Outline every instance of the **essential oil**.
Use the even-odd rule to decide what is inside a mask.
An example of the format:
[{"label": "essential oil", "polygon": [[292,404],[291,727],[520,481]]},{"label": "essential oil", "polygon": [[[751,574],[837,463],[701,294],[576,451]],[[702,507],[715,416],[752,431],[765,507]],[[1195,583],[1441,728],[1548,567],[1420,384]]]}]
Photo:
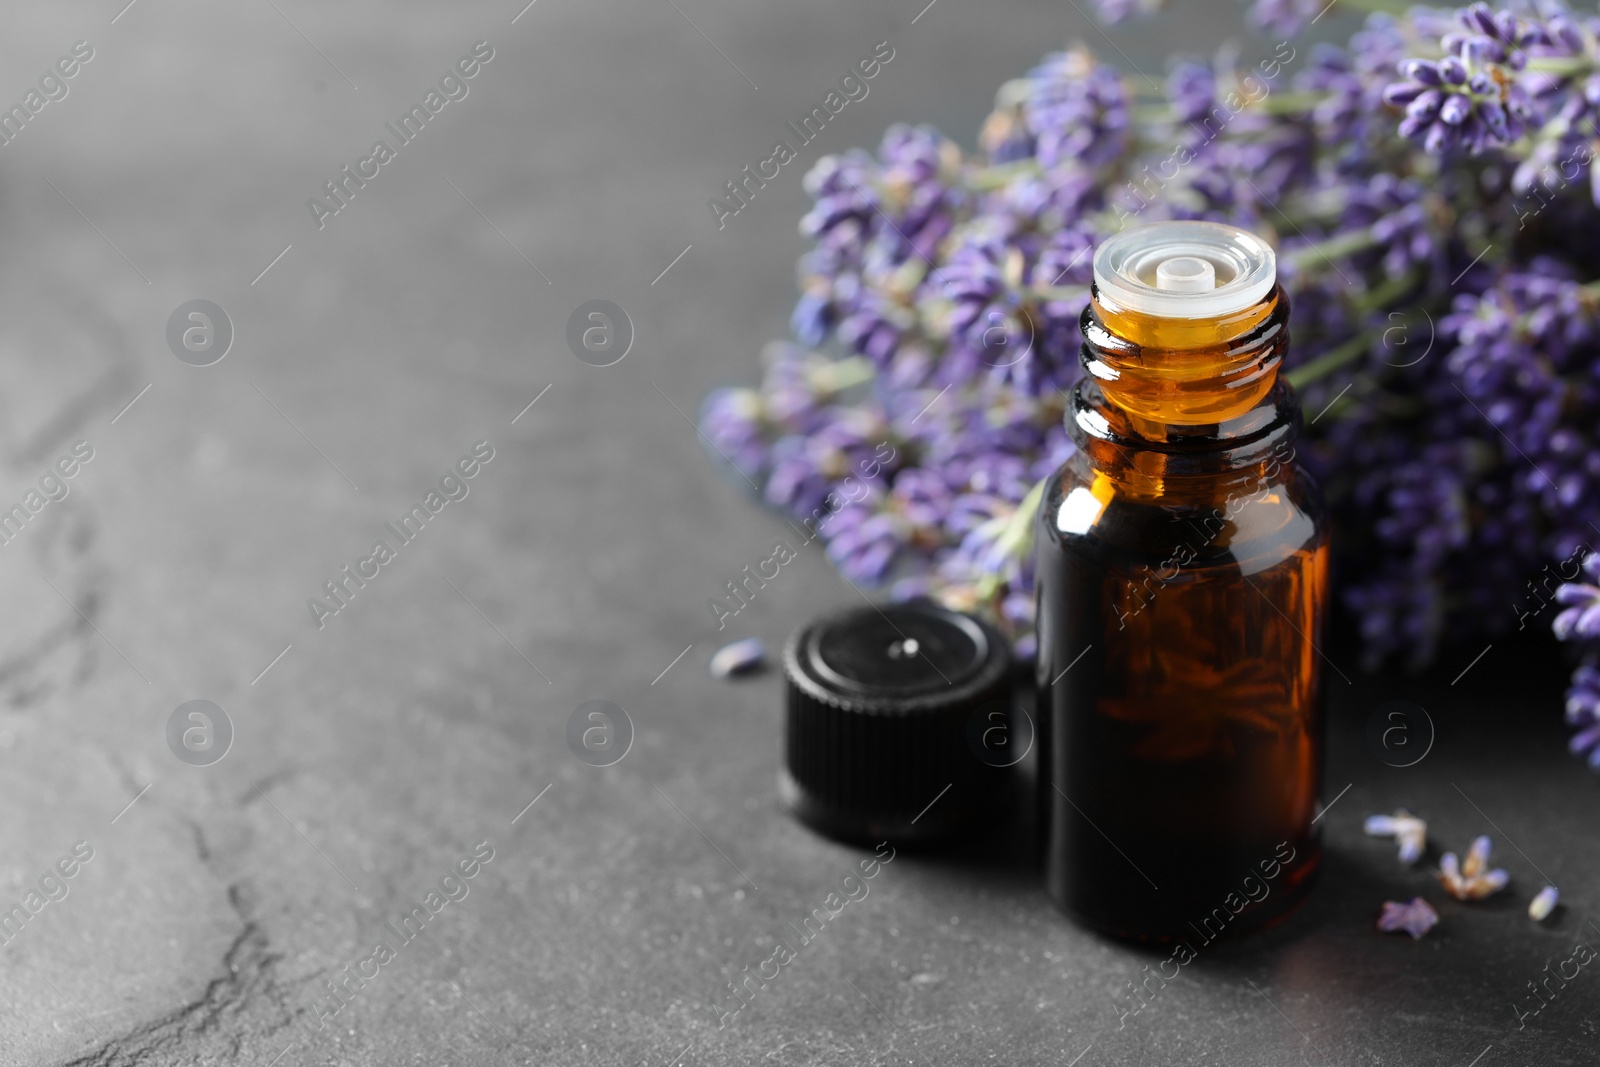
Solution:
[{"label": "essential oil", "polygon": [[1318,810],[1323,763],[1322,640],[1328,585],[1327,526],[1321,492],[1293,460],[1299,405],[1277,372],[1287,348],[1289,308],[1269,245],[1243,230],[1211,223],[1174,222],[1129,229],[1105,241],[1095,253],[1092,299],[1082,318],[1084,376],[1065,417],[1078,451],[1045,486],[1037,528],[1040,809],[1047,890],[1059,907],[1088,925],[1120,938],[1194,942],[1274,922],[1305,897],[1321,862]]}]

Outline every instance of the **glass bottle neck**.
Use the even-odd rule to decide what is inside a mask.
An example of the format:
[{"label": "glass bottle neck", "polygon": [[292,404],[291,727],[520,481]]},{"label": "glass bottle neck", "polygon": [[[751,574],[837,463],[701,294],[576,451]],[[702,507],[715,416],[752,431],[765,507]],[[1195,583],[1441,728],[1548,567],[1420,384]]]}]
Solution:
[{"label": "glass bottle neck", "polygon": [[1100,383],[1108,402],[1122,410],[1144,438],[1166,440],[1174,429],[1226,423],[1252,410],[1272,391],[1288,340],[1288,299],[1277,286],[1262,301],[1230,316],[1214,319],[1158,318],[1117,307],[1095,289],[1080,321],[1084,341],[1081,358],[1087,374]]},{"label": "glass bottle neck", "polygon": [[1258,304],[1224,320],[1158,319],[1109,305],[1096,290],[1083,314],[1081,359],[1087,373],[1076,389],[1065,420],[1071,437],[1105,477],[1138,495],[1170,495],[1187,487],[1200,496],[1213,496],[1233,485],[1256,481],[1292,456],[1292,443],[1299,430],[1299,407],[1292,390],[1276,376],[1288,346],[1288,299],[1276,288]]}]

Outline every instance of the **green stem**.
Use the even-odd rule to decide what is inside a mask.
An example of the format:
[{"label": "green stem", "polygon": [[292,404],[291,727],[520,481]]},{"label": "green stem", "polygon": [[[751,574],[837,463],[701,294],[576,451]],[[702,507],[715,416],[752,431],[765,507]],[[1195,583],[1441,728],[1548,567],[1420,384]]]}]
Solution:
[{"label": "green stem", "polygon": [[1380,243],[1373,235],[1370,229],[1354,231],[1320,243],[1314,243],[1294,251],[1289,258],[1295,265],[1303,268],[1314,267],[1316,259],[1332,260],[1337,257],[1364,250]]},{"label": "green stem", "polygon": [[1050,479],[1046,476],[1033,486],[1021,501],[998,542],[1009,555],[1032,544],[1032,525],[1046,486]]},{"label": "green stem", "polygon": [[1314,92],[1280,92],[1270,93],[1258,102],[1247,105],[1246,109],[1257,108],[1268,114],[1301,114],[1313,108],[1326,98],[1326,94]]},{"label": "green stem", "polygon": [[[1046,487],[1050,479],[1046,477],[1037,482],[1024,497],[996,540],[996,545],[1007,557],[1020,558],[1033,546],[1033,523]],[[977,583],[979,596],[985,599],[992,598],[998,589],[1000,580],[994,576],[986,576]]]},{"label": "green stem", "polygon": [[1086,293],[1082,287],[1030,287],[1022,290],[1026,298],[1037,302],[1052,301],[1059,301],[1080,302],[1084,300]]},{"label": "green stem", "polygon": [[1372,335],[1363,333],[1332,349],[1308,363],[1285,374],[1285,378],[1296,390],[1325,377],[1344,366],[1355,361],[1369,351],[1373,340]]},{"label": "green stem", "polygon": [[973,169],[966,178],[972,187],[985,190],[1002,188],[1020,175],[1039,172],[1041,169],[1036,159],[1028,158],[1002,164]]},{"label": "green stem", "polygon": [[861,357],[847,357],[821,366],[814,373],[815,381],[830,393],[839,393],[874,379],[876,371],[871,361]]},{"label": "green stem", "polygon": [[1420,280],[1420,272],[1412,271],[1396,277],[1389,278],[1371,290],[1363,297],[1356,301],[1356,311],[1364,313],[1380,309],[1412,289]]},{"label": "green stem", "polygon": [[1593,61],[1583,56],[1563,57],[1545,56],[1530,58],[1527,63],[1528,70],[1567,76],[1589,72],[1594,69]]}]

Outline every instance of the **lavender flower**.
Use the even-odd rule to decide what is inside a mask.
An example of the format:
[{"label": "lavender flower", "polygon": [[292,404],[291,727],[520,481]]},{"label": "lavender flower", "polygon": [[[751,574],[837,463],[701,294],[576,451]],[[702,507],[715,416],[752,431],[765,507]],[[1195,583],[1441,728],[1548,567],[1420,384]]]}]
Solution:
[{"label": "lavender flower", "polygon": [[1090,53],[1081,48],[1051,55],[1032,72],[1033,90],[1024,110],[1028,125],[1036,139],[1038,160],[1047,168],[1075,162],[1091,167],[1101,167],[1122,156],[1131,143],[1131,106],[1123,74],[1114,65],[1098,63]]},{"label": "lavender flower", "polygon": [[[1274,241],[1294,310],[1294,340],[1284,366],[1309,416],[1302,453],[1327,489],[1339,526],[1340,596],[1371,665],[1397,660],[1423,667],[1445,643],[1475,641],[1512,625],[1529,575],[1587,543],[1600,523],[1600,297],[1600,170],[1592,166],[1600,116],[1600,20],[1558,0],[1496,12],[1483,5],[1370,16],[1347,44],[1281,44],[1267,67],[1234,68],[1229,57],[1172,68],[1163,103],[1133,100],[1138,83],[1082,46],[1056,54],[1001,86],[972,156],[929,127],[892,126],[876,149],[825,157],[811,169],[792,343],[769,349],[758,387],[714,392],[700,415],[707,441],[772,504],[800,521],[839,497],[884,440],[898,450],[860,497],[821,527],[830,560],[854,581],[986,613],[1025,650],[1031,639],[1030,488],[1072,454],[1062,419],[1078,376],[1076,322],[1087,298],[1093,247],[1111,228],[1164,218],[1208,218],[1251,227]],[[1556,632],[1584,654],[1567,701],[1574,752],[1600,766],[1600,573],[1591,570],[1559,594]],[[1254,16],[1285,30],[1320,13],[1312,0],[1255,0]],[[1154,0],[1100,0],[1102,15],[1118,18],[1159,6]],[[1245,86],[1266,83],[1272,99],[1239,101]]]},{"label": "lavender flower", "polygon": [[1261,30],[1284,37],[1291,37],[1297,34],[1311,21],[1317,19],[1333,0],[1254,0],[1249,11],[1250,20]]},{"label": "lavender flower", "polygon": [[1600,585],[1593,584],[1600,581],[1600,552],[1587,555],[1582,564],[1582,570],[1592,581],[1563,584],[1556,592],[1556,600],[1567,607],[1553,619],[1552,629],[1559,640],[1579,640],[1600,638]]},{"label": "lavender flower", "polygon": [[1166,0],[1093,0],[1093,6],[1097,15],[1105,22],[1113,24],[1119,23],[1134,17],[1148,16],[1164,7]]},{"label": "lavender flower", "polygon": [[1217,88],[1215,74],[1209,66],[1191,62],[1178,64],[1167,78],[1167,91],[1172,109],[1174,121],[1181,124],[1197,123],[1209,118],[1216,104]]},{"label": "lavender flower", "polygon": [[1475,155],[1491,147],[1510,147],[1526,130],[1537,131],[1547,118],[1547,109],[1536,106],[1538,100],[1555,97],[1564,85],[1562,77],[1538,69],[1527,73],[1531,58],[1571,58],[1585,49],[1584,37],[1571,20],[1557,14],[1546,21],[1522,20],[1510,11],[1493,12],[1487,4],[1475,3],[1459,13],[1460,29],[1444,34],[1439,43],[1443,54],[1438,60],[1409,59],[1399,65],[1403,79],[1385,90],[1385,102],[1406,111],[1398,129],[1401,136],[1421,143],[1430,154],[1443,155],[1461,148]]},{"label": "lavender flower", "polygon": [[1600,773],[1600,670],[1585,664],[1575,671],[1566,698],[1566,723],[1577,731],[1570,740],[1569,747],[1573,754],[1587,760],[1591,768]]}]

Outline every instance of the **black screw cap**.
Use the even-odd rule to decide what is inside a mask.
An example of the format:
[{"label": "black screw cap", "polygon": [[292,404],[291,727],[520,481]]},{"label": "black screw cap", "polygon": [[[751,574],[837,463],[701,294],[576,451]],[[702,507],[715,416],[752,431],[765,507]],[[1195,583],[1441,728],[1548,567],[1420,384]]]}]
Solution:
[{"label": "black screw cap", "polygon": [[926,601],[855,609],[810,623],[794,634],[785,648],[786,698],[786,761],[780,780],[780,795],[798,818],[827,835],[854,842],[890,840],[912,844],[949,838],[975,829],[1009,797],[1010,768],[984,755],[984,723],[1009,721],[1011,692],[1008,642],[987,623]]}]

